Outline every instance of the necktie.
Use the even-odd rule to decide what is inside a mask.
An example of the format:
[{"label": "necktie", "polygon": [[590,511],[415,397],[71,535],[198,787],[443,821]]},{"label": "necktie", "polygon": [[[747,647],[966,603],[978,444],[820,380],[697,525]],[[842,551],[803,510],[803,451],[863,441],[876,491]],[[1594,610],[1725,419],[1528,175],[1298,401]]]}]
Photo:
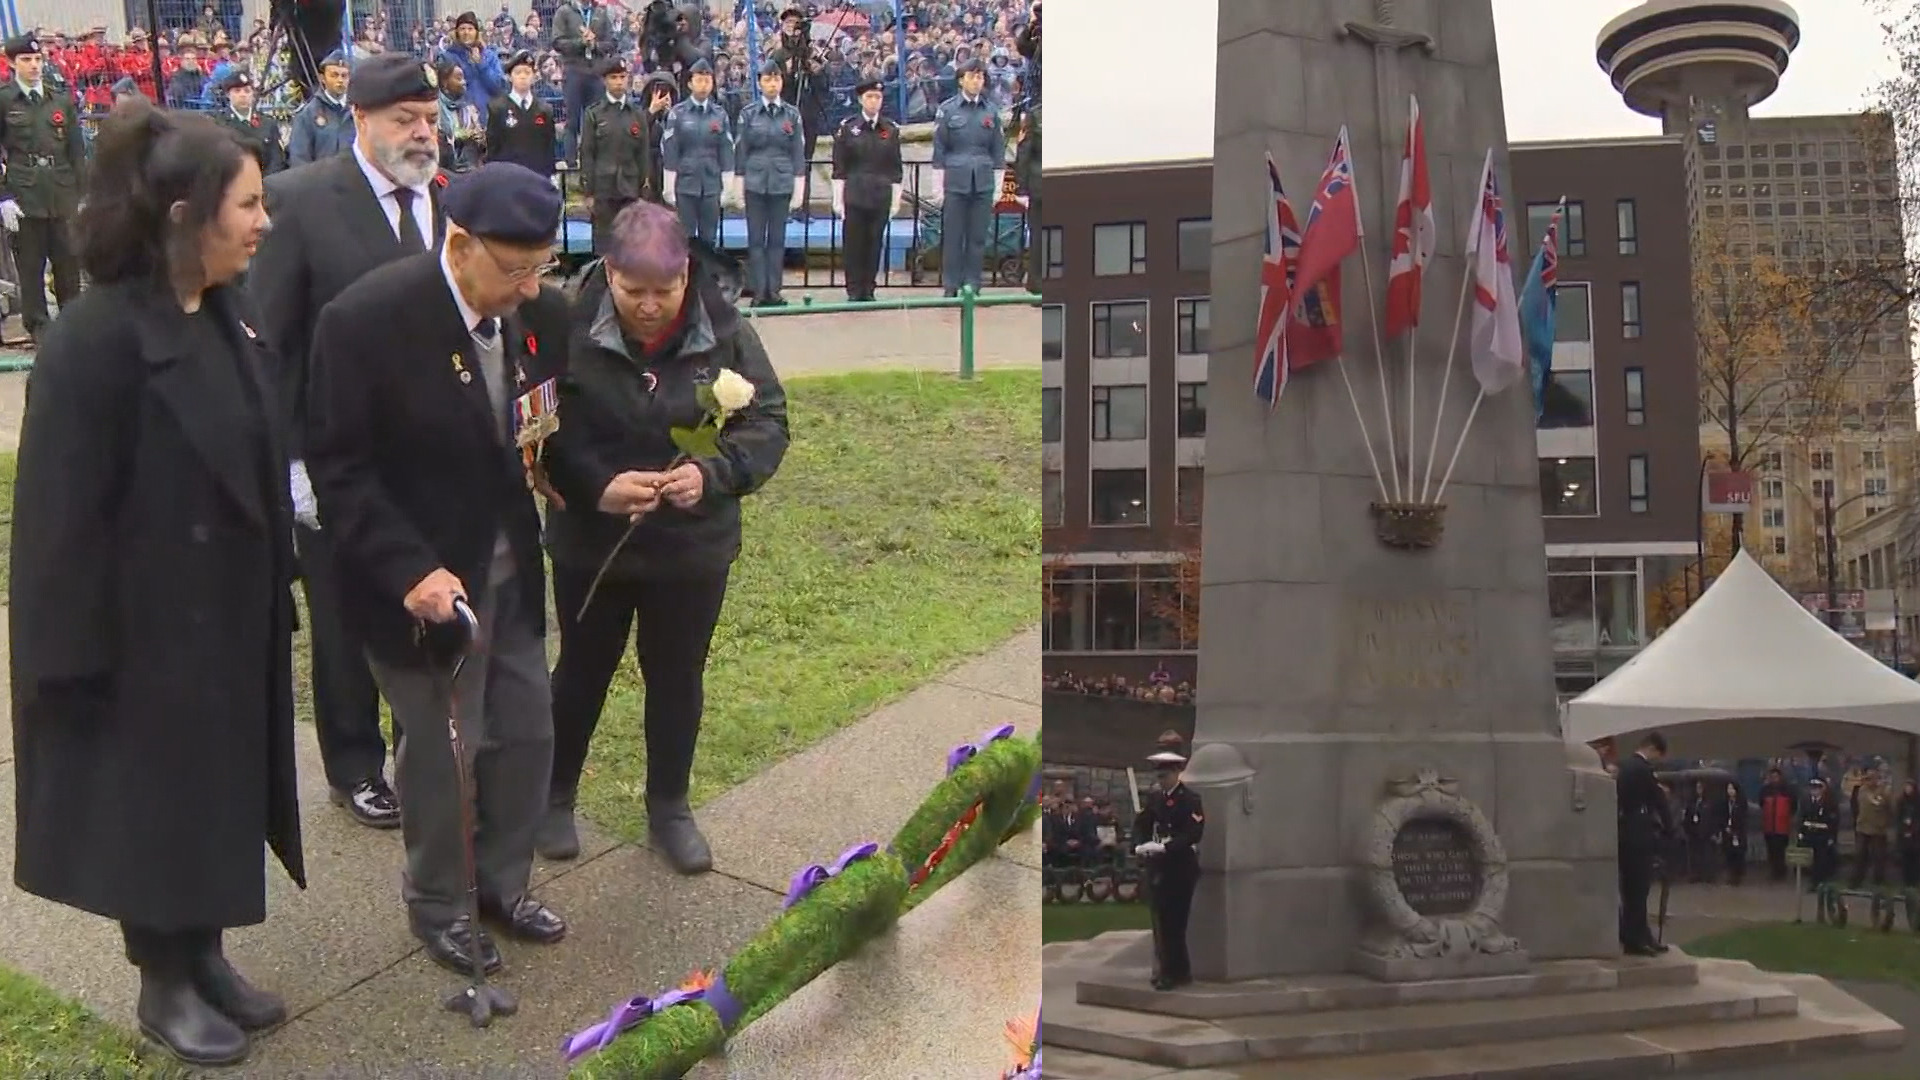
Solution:
[{"label": "necktie", "polygon": [[396,188],[392,194],[399,211],[399,243],[403,252],[409,254],[423,253],[428,251],[423,232],[413,211],[413,203],[417,193],[407,188]]},{"label": "necktie", "polygon": [[495,337],[497,333],[497,319],[484,319],[472,329],[473,336],[482,343],[490,343]]}]

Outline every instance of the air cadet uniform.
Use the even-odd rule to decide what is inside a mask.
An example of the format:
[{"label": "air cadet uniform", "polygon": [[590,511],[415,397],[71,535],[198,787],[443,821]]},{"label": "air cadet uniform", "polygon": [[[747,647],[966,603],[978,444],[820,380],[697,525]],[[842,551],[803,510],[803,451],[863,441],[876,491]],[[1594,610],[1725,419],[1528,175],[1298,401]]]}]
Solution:
[{"label": "air cadet uniform", "polygon": [[[734,151],[736,174],[745,202],[748,260],[747,288],[754,294],[754,307],[783,305],[780,293],[783,281],[787,211],[798,207],[803,197],[807,166],[803,119],[795,106],[777,97],[769,98],[762,94],[740,111],[738,136]],[[763,77],[780,75],[779,64],[768,60],[759,74]]]},{"label": "air cadet uniform", "polygon": [[834,134],[832,144],[832,174],[837,206],[844,218],[844,245],[848,298],[853,301],[873,300],[890,220],[896,209],[904,176],[899,127],[876,109],[866,113],[864,97],[883,92],[884,83],[874,79],[855,87],[855,101],[861,101],[862,111],[844,120]]},{"label": "air cadet uniform", "polygon": [[1148,897],[1152,918],[1155,955],[1153,986],[1164,991],[1192,981],[1187,942],[1187,927],[1199,875],[1198,846],[1204,830],[1204,813],[1199,797],[1180,781],[1179,774],[1188,759],[1173,750],[1164,750],[1147,758],[1160,774],[1162,784],[1146,800],[1133,825],[1134,851],[1144,859]]},{"label": "air cadet uniform", "polygon": [[[932,164],[942,170],[944,197],[941,213],[943,234],[942,275],[945,294],[952,298],[964,286],[981,287],[986,243],[1005,164],[1005,138],[1001,118],[983,93],[974,96],[963,92],[940,105],[935,117]],[[959,68],[959,75],[984,74],[985,68],[978,60],[969,60]]]},{"label": "air cadet uniform", "polygon": [[[533,93],[523,101],[510,91],[489,104],[486,127],[486,160],[512,162],[548,178],[554,176],[557,154],[556,119],[552,108]],[[519,66],[536,67],[532,55],[522,51],[508,60],[504,68],[509,78]]]},{"label": "air cadet uniform", "polygon": [[[651,117],[628,93],[616,99],[609,95],[587,107],[584,113],[579,143],[579,174],[585,194],[592,198],[593,251],[604,252],[614,217],[625,207],[651,193]],[[625,61],[615,57],[600,64],[600,79],[630,73]]]},{"label": "air cadet uniform", "polygon": [[688,233],[713,247],[719,247],[721,197],[724,177],[735,170],[735,151],[731,124],[725,110],[711,97],[712,69],[706,60],[697,61],[689,71],[689,83],[704,74],[707,93],[703,96],[698,88],[669,112],[662,142],[663,196],[675,206]]},{"label": "air cadet uniform", "polygon": [[225,76],[219,84],[220,91],[229,95],[227,107],[216,116],[218,120],[238,133],[260,163],[263,174],[270,175],[286,168],[285,154],[277,121],[261,113],[251,103],[244,113],[234,105],[230,96],[234,90],[255,90],[255,84],[251,73],[237,69]]},{"label": "air cadet uniform", "polygon": [[[293,115],[288,139],[286,158],[288,167],[295,167],[350,151],[355,139],[355,131],[350,110],[344,98],[335,98],[321,89]],[[334,53],[322,61],[321,68],[347,68],[347,62],[341,54]]]},{"label": "air cadet uniform", "polygon": [[[27,86],[16,78],[0,87],[0,153],[4,153],[5,175],[0,181],[0,219],[12,236],[25,331],[36,340],[50,320],[44,281],[51,263],[54,297],[62,308],[78,297],[81,275],[70,231],[85,184],[87,149],[75,97],[48,63],[39,85]],[[40,42],[30,35],[7,40],[4,50],[11,62],[27,55],[44,56]]]},{"label": "air cadet uniform", "polygon": [[1015,166],[1017,177],[1027,197],[1028,262],[1026,284],[1028,291],[1039,294],[1044,273],[1040,214],[1043,171],[1042,148],[1042,107],[1036,104],[1026,115],[1024,135],[1016,151]]}]

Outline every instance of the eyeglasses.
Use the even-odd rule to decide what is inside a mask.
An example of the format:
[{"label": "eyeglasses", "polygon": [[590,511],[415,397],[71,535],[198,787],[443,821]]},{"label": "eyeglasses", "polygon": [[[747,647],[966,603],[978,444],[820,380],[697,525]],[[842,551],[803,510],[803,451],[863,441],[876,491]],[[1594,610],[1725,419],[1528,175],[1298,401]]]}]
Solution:
[{"label": "eyeglasses", "polygon": [[521,283],[536,277],[543,277],[560,269],[560,261],[555,257],[533,267],[521,266],[517,267],[511,266],[502,261],[499,255],[487,241],[476,237],[480,245],[494,264],[510,282]]}]

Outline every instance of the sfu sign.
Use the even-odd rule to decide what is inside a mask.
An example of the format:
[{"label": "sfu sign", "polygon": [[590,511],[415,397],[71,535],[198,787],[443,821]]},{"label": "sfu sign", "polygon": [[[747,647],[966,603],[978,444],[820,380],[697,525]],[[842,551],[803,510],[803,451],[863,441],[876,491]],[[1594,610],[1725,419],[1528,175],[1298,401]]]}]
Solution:
[{"label": "sfu sign", "polygon": [[1740,514],[1748,512],[1751,508],[1753,496],[1753,478],[1751,473],[1740,471],[1710,471],[1705,474],[1703,497],[1703,511],[1707,513]]}]

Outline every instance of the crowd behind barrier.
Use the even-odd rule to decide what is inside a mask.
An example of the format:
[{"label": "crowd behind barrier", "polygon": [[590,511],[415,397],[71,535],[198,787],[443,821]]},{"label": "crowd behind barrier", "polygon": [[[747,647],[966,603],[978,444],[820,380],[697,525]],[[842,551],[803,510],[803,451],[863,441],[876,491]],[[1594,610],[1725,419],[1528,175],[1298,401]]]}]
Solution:
[{"label": "crowd behind barrier", "polygon": [[1182,705],[1193,705],[1195,700],[1194,687],[1187,681],[1175,681],[1163,670],[1157,670],[1144,682],[1133,682],[1123,676],[1085,677],[1067,671],[1047,678],[1047,689],[1057,691],[1103,697],[1119,697],[1148,702]]},{"label": "crowd behind barrier", "polygon": [[[903,0],[897,17],[893,0],[828,0],[814,4],[813,35],[825,50],[824,101],[828,131],[855,108],[852,89],[874,77],[887,82],[886,114],[905,124],[930,120],[938,104],[957,93],[956,66],[972,56],[988,63],[987,96],[1005,112],[1033,96],[1037,66],[1019,53],[1018,38],[1030,15],[1026,0]],[[212,87],[234,65],[250,70],[265,93],[261,109],[284,116],[298,106],[297,93],[286,78],[287,47],[263,17],[244,21],[237,0],[197,5],[190,0],[160,0],[158,35],[137,24],[115,41],[105,25],[37,28],[50,61],[66,78],[90,118],[112,107],[114,84],[130,78],[139,91],[172,107],[214,109],[222,105]],[[430,61],[447,49],[463,0],[351,0],[350,63],[387,50],[410,51]],[[779,44],[779,14],[788,4],[736,2],[729,16],[709,14],[696,46],[713,59],[719,97],[735,112],[756,92],[750,57],[767,54]],[[562,65],[549,40],[555,0],[515,1],[492,10],[474,0],[471,8],[483,23],[484,45],[502,58],[521,49],[533,53],[540,67],[536,90],[558,108],[562,99]],[[639,70],[648,68],[643,29],[643,2],[609,4],[619,31],[615,50]],[[160,86],[155,85],[152,49],[159,52]],[[0,62],[0,77],[11,78]]]}]

